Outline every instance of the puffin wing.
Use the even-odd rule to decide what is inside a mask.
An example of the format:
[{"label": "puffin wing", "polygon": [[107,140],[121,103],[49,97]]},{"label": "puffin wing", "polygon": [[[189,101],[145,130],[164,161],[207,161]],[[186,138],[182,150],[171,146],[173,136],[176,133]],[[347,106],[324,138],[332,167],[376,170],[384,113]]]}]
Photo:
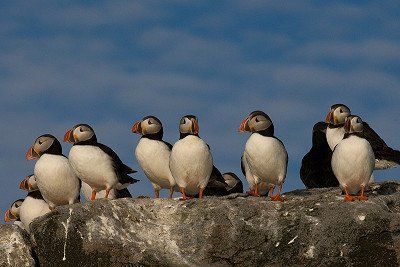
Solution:
[{"label": "puffin wing", "polygon": [[170,149],[168,150],[172,150],[173,145],[167,142],[162,140],[162,142],[166,145],[168,145],[166,146]]},{"label": "puffin wing", "polygon": [[390,162],[387,164],[378,164],[383,166],[378,167],[378,169],[384,169],[394,167],[395,164],[400,165],[400,151],[390,148],[385,142],[368,124],[369,123],[364,122],[363,124],[364,128],[363,132],[365,137],[369,142],[370,143],[375,155],[375,158],[379,161],[381,160]]},{"label": "puffin wing", "polygon": [[246,176],[245,168],[244,163],[243,156],[241,156],[241,170],[244,176]]},{"label": "puffin wing", "polygon": [[370,143],[374,151],[378,151],[383,149],[387,146],[384,140],[370,127],[368,123],[364,122],[363,123],[364,128],[363,130],[364,136],[366,140]]},{"label": "puffin wing", "polygon": [[137,172],[128,166],[124,164],[118,156],[112,149],[107,146],[103,144],[98,143],[97,146],[105,153],[109,156],[111,157],[113,166],[117,173],[118,174],[132,174]]}]

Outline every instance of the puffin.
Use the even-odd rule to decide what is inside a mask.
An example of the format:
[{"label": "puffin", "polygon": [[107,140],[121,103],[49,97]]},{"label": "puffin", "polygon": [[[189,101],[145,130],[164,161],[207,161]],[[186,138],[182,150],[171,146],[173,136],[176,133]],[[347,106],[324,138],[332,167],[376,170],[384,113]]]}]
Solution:
[{"label": "puffin", "polygon": [[[374,152],[376,160],[374,170],[382,170],[391,168],[396,167],[400,164],[400,151],[390,148],[380,136],[370,127],[368,123],[363,122],[363,133],[364,137],[368,140],[371,145]],[[336,104],[331,107],[329,112],[326,117],[326,123],[329,123],[326,134],[327,140],[330,147],[333,150],[336,145],[342,140],[345,134],[344,125],[345,120],[351,113],[350,109],[346,105],[342,104]]]},{"label": "puffin", "polygon": [[20,182],[19,186],[19,190],[20,189],[27,191],[33,191],[38,190],[38,188],[36,178],[34,174],[31,174],[27,176]]},{"label": "puffin", "polygon": [[121,190],[132,184],[139,181],[128,175],[137,172],[125,164],[124,164],[115,152],[110,148],[104,144],[98,143],[96,135],[92,127],[87,124],[77,124],[71,129],[67,131],[64,137],[64,141],[73,144],[68,157],[70,163],[75,173],[81,180],[89,185],[92,189],[90,200],[96,199],[96,193],[105,189],[105,194],[104,198],[108,198],[112,188],[113,189]]},{"label": "puffin", "polygon": [[[239,128],[239,132],[250,132],[251,134],[246,143],[241,162],[243,171],[250,186],[250,190],[249,194],[255,196],[259,196],[260,186],[264,190],[267,186],[271,201],[284,201],[281,196],[282,186],[286,177],[288,160],[288,155],[283,142],[274,136],[274,126],[272,121],[268,115],[262,111],[252,111],[242,122]],[[278,192],[274,197],[273,193],[276,185],[278,188]]]},{"label": "puffin", "polygon": [[236,174],[232,172],[227,172],[223,174],[223,179],[224,177],[225,182],[228,186],[228,192],[229,194],[236,193],[243,193],[243,184],[242,182]]},{"label": "puffin", "polygon": [[159,198],[160,190],[163,189],[169,189],[169,198],[172,198],[176,182],[170,171],[169,164],[171,152],[173,146],[169,143],[163,140],[163,126],[160,120],[154,116],[146,116],[139,121],[135,122],[132,128],[132,132],[141,136],[141,137],[135,149],[135,155],[138,162],[143,171],[152,184],[154,190],[155,198]]},{"label": "puffin", "polygon": [[20,221],[20,207],[24,200],[25,199],[18,199],[12,203],[9,209],[7,209],[4,215],[4,221],[7,222],[16,221]]},{"label": "puffin", "polygon": [[29,192],[25,199],[20,199],[14,202],[8,210],[6,211],[4,220],[7,222],[14,221],[21,221],[25,229],[29,232],[29,226],[32,221],[38,217],[42,216],[50,212],[50,207],[48,203],[44,200],[39,190],[35,191]]},{"label": "puffin", "polygon": [[[222,196],[229,195],[230,193],[230,188],[224,177],[219,170],[214,164],[212,170],[209,180],[205,189],[203,193],[204,196]],[[209,147],[208,143],[207,146]]]},{"label": "puffin", "polygon": [[173,146],[171,153],[169,164],[171,172],[182,194],[183,201],[187,199],[187,195],[193,196],[198,194],[198,197],[201,198],[210,178],[213,168],[213,158],[209,147],[199,136],[199,126],[197,117],[193,115],[186,115],[181,118],[179,125],[180,138]]},{"label": "puffin", "polygon": [[[120,190],[115,189],[111,189],[108,197],[109,199],[128,198],[132,198],[131,194],[127,188],[124,188]],[[91,199],[92,189],[87,183],[83,182],[81,184],[81,193],[84,197],[87,202]],[[96,194],[96,198],[94,199],[100,199],[105,198],[105,190],[102,190]]]},{"label": "puffin", "polygon": [[347,117],[351,115],[350,108],[343,104],[333,104],[331,108],[326,117],[325,121],[328,125],[326,131],[326,137],[329,147],[333,151],[335,147],[343,138],[345,133],[344,126]]},{"label": "puffin", "polygon": [[45,134],[38,137],[33,144],[28,150],[26,154],[26,160],[33,160],[37,159],[34,169],[34,175],[36,179],[38,189],[39,189],[44,199],[49,205],[51,210],[58,206],[71,204],[79,202],[79,198],[80,182],[70,165],[68,159],[62,153],[62,148],[60,143],[54,135]]},{"label": "puffin", "polygon": [[318,122],[313,126],[312,137],[312,146],[309,152],[303,157],[300,172],[300,176],[302,181],[307,188],[339,187],[339,183],[334,174],[332,170],[331,164],[332,152],[327,142],[326,135],[327,124],[324,122]]},{"label": "puffin", "polygon": [[[372,147],[369,142],[365,137],[363,133],[364,126],[363,122],[359,116],[351,115],[347,117],[344,127],[345,133],[343,140],[334,148],[331,162],[333,171],[346,195],[345,196],[345,201],[366,200],[369,198],[365,195],[365,189],[368,184],[374,169],[375,163],[375,157]],[[359,193],[360,192],[359,196],[353,196]]]}]

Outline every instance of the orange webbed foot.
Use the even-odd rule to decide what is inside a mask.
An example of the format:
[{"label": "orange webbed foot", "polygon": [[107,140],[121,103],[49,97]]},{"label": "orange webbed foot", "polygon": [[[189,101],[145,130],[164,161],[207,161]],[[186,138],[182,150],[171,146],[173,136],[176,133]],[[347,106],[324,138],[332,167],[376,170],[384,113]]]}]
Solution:
[{"label": "orange webbed foot", "polygon": [[368,199],[368,197],[364,195],[362,195],[358,197],[358,200],[361,201],[367,201]]},{"label": "orange webbed foot", "polygon": [[271,201],[278,201],[283,202],[284,200],[284,199],[279,193],[278,195],[270,197]]},{"label": "orange webbed foot", "polygon": [[357,198],[357,197],[349,195],[346,195],[344,199],[345,202],[352,202],[356,200]]}]

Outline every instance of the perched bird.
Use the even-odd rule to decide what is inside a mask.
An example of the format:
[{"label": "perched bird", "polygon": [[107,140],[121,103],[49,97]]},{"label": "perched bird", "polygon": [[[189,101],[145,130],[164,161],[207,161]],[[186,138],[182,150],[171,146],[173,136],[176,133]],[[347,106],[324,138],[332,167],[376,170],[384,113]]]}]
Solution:
[{"label": "perched bird", "polygon": [[91,200],[95,200],[97,192],[105,189],[105,199],[109,196],[111,189],[116,189],[120,190],[138,181],[128,175],[136,172],[131,168],[124,164],[115,152],[107,146],[97,142],[97,138],[92,127],[86,124],[79,124],[67,131],[64,137],[64,141],[69,142],[73,144],[69,154],[69,161],[75,173],[81,180],[89,185],[92,189]]},{"label": "perched bird", "polygon": [[363,123],[360,117],[351,115],[347,119],[344,127],[345,131],[345,135],[342,141],[334,149],[332,157],[332,169],[346,195],[345,197],[345,201],[353,201],[357,198],[351,195],[357,195],[360,192],[359,200],[368,200],[364,193],[365,187],[367,186],[373,171],[375,163],[375,158],[374,153],[370,144],[365,138],[363,134]]},{"label": "perched bird", "polygon": [[[248,180],[250,187],[250,195],[259,196],[259,185],[263,186],[268,185],[271,200],[276,201],[283,201],[281,195],[282,185],[286,176],[288,159],[288,155],[283,143],[279,139],[274,136],[274,126],[272,121],[268,115],[261,111],[253,111],[248,117],[243,120],[239,129],[240,132],[251,132],[251,135],[247,141],[245,147],[241,162],[247,180]],[[278,191],[277,195],[273,196],[273,192],[276,185],[278,186]]]},{"label": "perched bird", "polygon": [[34,174],[32,174],[27,176],[20,182],[19,189],[30,191],[38,190],[38,188],[36,178]]},{"label": "perched bird", "polygon": [[40,191],[36,190],[38,191],[29,192],[25,199],[20,199],[16,201],[11,205],[10,209],[6,211],[4,220],[7,222],[20,220],[25,228],[29,233],[29,226],[32,221],[38,217],[42,216],[50,212],[50,208],[47,202],[43,198]]},{"label": "perched bird", "polygon": [[332,170],[331,164],[332,152],[327,142],[326,137],[326,130],[327,126],[325,122],[319,122],[314,125],[313,129],[312,138],[312,147],[310,151],[303,157],[300,171],[300,175],[301,179],[306,187],[309,188],[336,187],[340,185],[334,174]]},{"label": "perched bird", "polygon": [[342,104],[336,104],[332,105],[330,110],[326,117],[325,121],[328,125],[326,131],[326,137],[329,147],[333,151],[335,147],[343,138],[345,133],[344,126],[347,117],[351,115],[350,109],[346,105]]},{"label": "perched bird", "polygon": [[9,209],[7,210],[6,211],[4,215],[4,221],[7,222],[16,221],[20,221],[20,207],[24,200],[25,199],[18,199],[12,203]]},{"label": "perched bird", "polygon": [[198,121],[196,117],[192,115],[186,115],[181,118],[179,127],[180,135],[180,139],[174,145],[171,152],[170,161],[170,170],[183,196],[183,199],[186,200],[186,195],[197,195],[201,198],[210,178],[213,168],[213,159],[209,147],[198,135],[199,131]]},{"label": "perched bird", "polygon": [[141,135],[141,137],[135,149],[135,155],[143,171],[152,184],[156,198],[158,198],[161,189],[169,189],[169,198],[173,197],[174,187],[176,183],[171,173],[169,166],[169,162],[172,148],[171,144],[163,140],[163,127],[161,121],[154,116],[147,116],[133,125],[132,132]]},{"label": "perched bird", "polygon": [[243,184],[241,180],[239,179],[237,175],[231,172],[228,172],[223,174],[223,179],[224,177],[225,182],[228,186],[228,192],[229,194],[234,193],[243,193]]},{"label": "perched bird", "polygon": [[79,202],[79,196],[80,184],[79,180],[74,173],[67,158],[62,153],[62,148],[60,142],[53,136],[48,133],[37,138],[26,154],[27,161],[28,160],[38,159],[35,165],[34,174],[37,182],[37,186],[41,193],[44,199],[49,205],[51,209],[57,206],[71,204]]},{"label": "perched bird", "polygon": [[[366,140],[368,140],[371,145],[374,152],[376,161],[374,169],[379,170],[386,169],[396,167],[400,164],[400,151],[390,148],[380,136],[370,127],[368,123],[363,122],[363,135]],[[326,122],[329,123],[326,134],[327,139],[328,143],[332,150],[343,138],[345,133],[344,128],[344,123],[346,118],[351,114],[350,109],[346,106],[342,104],[336,104],[331,107],[331,109],[326,118]]]},{"label": "perched bird", "polygon": [[[111,189],[108,196],[109,199],[128,198],[131,198],[132,196],[127,188],[124,188],[120,190],[115,189]],[[84,197],[86,201],[91,199],[92,189],[87,183],[83,182],[81,184],[81,193]],[[106,194],[105,190],[104,190],[97,192],[95,200],[96,199],[100,199],[105,198],[105,194]]]},{"label": "perched bird", "polygon": [[213,165],[212,171],[209,180],[205,189],[203,193],[204,196],[222,196],[230,194],[229,190],[231,190],[229,186],[226,182],[223,176],[219,170]]}]

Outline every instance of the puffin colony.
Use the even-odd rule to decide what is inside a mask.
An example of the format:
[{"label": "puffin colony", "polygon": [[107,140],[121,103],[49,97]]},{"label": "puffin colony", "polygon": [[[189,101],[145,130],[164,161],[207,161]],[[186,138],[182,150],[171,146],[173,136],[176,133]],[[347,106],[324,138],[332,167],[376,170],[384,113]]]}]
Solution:
[{"label": "puffin colony", "polygon": [[[36,218],[49,212],[58,206],[80,202],[80,194],[89,202],[100,198],[112,199],[132,197],[127,187],[139,181],[131,176],[137,171],[124,164],[115,152],[107,146],[98,142],[95,132],[91,126],[86,124],[77,124],[65,133],[64,141],[72,144],[68,157],[63,155],[61,145],[55,136],[48,134],[38,136],[26,154],[26,160],[37,160],[34,169],[34,174],[29,175],[21,181],[19,188],[28,191],[26,198],[16,200],[5,213],[4,221],[8,222],[12,221],[28,231],[30,223]],[[389,147],[370,126],[358,116],[352,115],[349,107],[343,104],[334,104],[330,109],[324,122],[318,122],[314,125],[312,133],[312,148],[303,158],[300,173],[301,179],[307,188],[335,187],[340,186],[345,194],[344,201],[364,201],[368,199],[364,191],[373,180],[373,171],[391,168],[400,165],[400,152]],[[196,116],[188,115],[182,117],[179,123],[180,139],[173,145],[163,140],[163,125],[156,116],[147,116],[135,123],[132,128],[132,132],[141,136],[134,153],[141,168],[153,187],[155,198],[158,198],[162,189],[168,190],[170,199],[176,191],[182,193],[182,200],[207,196],[221,196],[233,193],[243,193],[243,185],[238,176],[230,172],[222,174],[214,164],[210,147],[199,135],[199,124]],[[264,111],[253,111],[240,123],[239,132],[250,132],[241,157],[241,168],[249,187],[248,194],[256,197],[268,195],[271,201],[283,201],[282,188],[287,172],[288,154],[282,141],[275,136],[273,120]]]}]

